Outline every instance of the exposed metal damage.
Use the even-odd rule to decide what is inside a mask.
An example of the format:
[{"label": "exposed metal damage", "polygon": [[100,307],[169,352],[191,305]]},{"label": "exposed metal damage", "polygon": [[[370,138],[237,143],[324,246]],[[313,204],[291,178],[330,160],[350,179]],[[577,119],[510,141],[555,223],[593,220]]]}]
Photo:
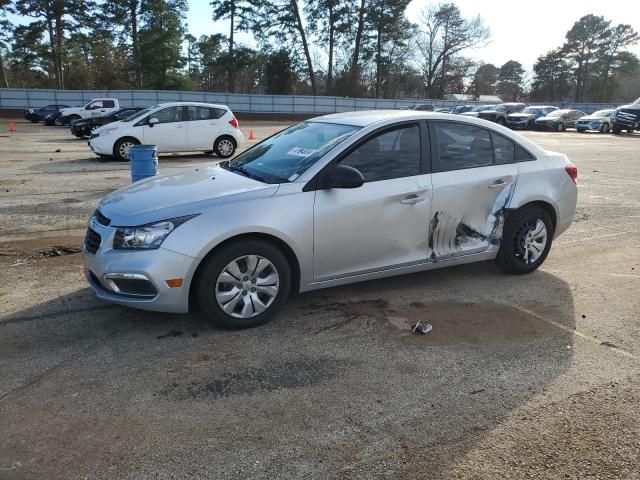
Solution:
[{"label": "exposed metal damage", "polygon": [[435,212],[430,223],[428,247],[430,260],[435,260],[464,253],[471,253],[483,251],[493,245],[500,245],[506,213],[516,184],[512,183],[509,188],[504,188],[496,198],[490,213],[483,224],[475,224],[463,218],[459,218],[443,210]]}]

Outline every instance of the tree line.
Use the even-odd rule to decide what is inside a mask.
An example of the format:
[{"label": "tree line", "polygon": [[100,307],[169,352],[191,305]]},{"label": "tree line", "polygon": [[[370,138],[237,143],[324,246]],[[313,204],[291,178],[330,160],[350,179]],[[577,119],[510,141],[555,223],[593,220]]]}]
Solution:
[{"label": "tree line", "polygon": [[[490,41],[490,30],[480,16],[465,18],[455,3],[425,3],[417,22],[410,22],[405,15],[409,0],[212,0],[209,9],[212,21],[225,21],[228,33],[192,36],[186,24],[187,0],[0,0],[0,81],[4,87],[79,89],[166,89],[250,93],[331,95],[382,98],[442,98],[449,93],[464,93],[474,96],[496,94],[507,100],[606,102],[627,99],[640,91],[640,60],[629,50],[640,38],[630,25],[614,24],[602,16],[588,15],[578,19],[567,33],[564,44],[538,57],[530,77],[521,63],[514,59],[499,66],[482,63],[470,56]],[[236,41],[239,32],[251,33],[255,41],[251,46]]]}]

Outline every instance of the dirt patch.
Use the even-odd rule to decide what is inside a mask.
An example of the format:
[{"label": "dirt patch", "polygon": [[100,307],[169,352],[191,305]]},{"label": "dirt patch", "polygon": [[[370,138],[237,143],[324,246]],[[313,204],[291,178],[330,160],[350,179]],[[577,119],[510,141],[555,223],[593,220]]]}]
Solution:
[{"label": "dirt patch", "polygon": [[40,238],[0,243],[0,263],[16,266],[31,263],[35,261],[43,261],[50,265],[69,265],[82,263],[81,251],[84,238],[79,236],[63,236],[61,237],[42,237]]},{"label": "dirt patch", "polygon": [[[303,307],[327,310],[341,314],[343,318],[317,330],[316,334],[343,328],[372,329],[381,327],[412,342],[427,343],[431,345],[442,345],[466,343],[480,345],[502,343],[519,343],[541,337],[545,334],[545,325],[533,316],[509,305],[490,303],[472,303],[448,301],[440,301],[428,303],[412,302],[406,305],[390,305],[387,301],[379,299],[351,302],[324,304]],[[423,335],[412,334],[412,327],[419,321],[430,323],[434,327],[430,333]]]}]

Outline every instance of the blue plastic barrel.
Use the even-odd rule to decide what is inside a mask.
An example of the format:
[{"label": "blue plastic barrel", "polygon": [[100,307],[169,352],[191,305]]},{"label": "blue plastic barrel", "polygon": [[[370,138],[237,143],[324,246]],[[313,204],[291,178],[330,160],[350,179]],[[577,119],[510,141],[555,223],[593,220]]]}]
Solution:
[{"label": "blue plastic barrel", "polygon": [[157,146],[153,145],[132,145],[129,150],[129,156],[131,167],[131,173],[132,183],[158,174],[158,165]]}]

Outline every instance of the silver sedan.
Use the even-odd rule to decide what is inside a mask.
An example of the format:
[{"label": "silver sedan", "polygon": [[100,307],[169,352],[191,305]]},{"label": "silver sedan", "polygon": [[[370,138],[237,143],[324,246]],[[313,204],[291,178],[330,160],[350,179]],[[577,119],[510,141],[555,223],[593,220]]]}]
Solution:
[{"label": "silver sedan", "polygon": [[545,261],[553,240],[571,225],[577,200],[577,169],[564,155],[543,150],[529,140],[501,126],[472,118],[444,114],[397,110],[357,112],[328,115],[299,123],[253,146],[230,161],[142,180],[106,196],[91,218],[84,246],[87,279],[99,297],[124,305],[158,311],[187,312],[197,305],[215,324],[227,328],[243,328],[266,323],[291,293],[460,264],[495,259],[503,270],[516,275],[534,271]]}]

